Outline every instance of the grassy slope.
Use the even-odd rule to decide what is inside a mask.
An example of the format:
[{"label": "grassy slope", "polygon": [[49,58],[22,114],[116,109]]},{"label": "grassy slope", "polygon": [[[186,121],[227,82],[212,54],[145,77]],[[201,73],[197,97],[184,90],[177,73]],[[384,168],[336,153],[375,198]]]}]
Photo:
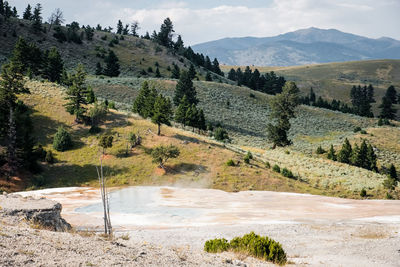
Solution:
[{"label": "grassy slope", "polygon": [[[400,60],[370,60],[366,61],[360,61],[322,64],[287,67],[252,67],[253,69],[257,68],[262,72],[274,71],[280,75],[283,75],[286,79],[295,81],[304,93],[308,93],[310,87],[314,87],[316,94],[328,99],[338,99],[344,101],[349,102],[350,98],[350,90],[353,85],[363,85],[372,84],[376,90],[375,97],[378,103],[373,105],[375,114],[378,114],[378,105],[388,86],[393,85],[399,90],[400,88]],[[228,72],[232,66],[221,66],[223,71]]]},{"label": "grassy slope", "polygon": [[[299,176],[315,187],[331,190],[336,190],[339,195],[346,191],[358,191],[365,187],[369,190],[379,189],[385,176],[343,164],[333,162],[317,156],[313,153],[320,144],[327,150],[332,143],[337,149],[343,142],[344,138],[348,138],[353,142],[359,143],[362,138],[370,139],[372,144],[378,148],[378,157],[380,164],[385,166],[390,163],[398,164],[400,160],[400,152],[396,144],[400,137],[400,129],[392,127],[376,127],[377,120],[364,118],[348,114],[303,106],[299,110],[297,118],[293,120],[290,135],[295,144],[289,148],[271,150],[266,140],[265,127],[268,122],[268,103],[269,96],[246,88],[211,82],[194,82],[200,101],[199,105],[205,110],[207,119],[214,122],[220,122],[228,129],[233,141],[234,149],[241,148],[255,152],[265,161],[291,169]],[[131,78],[97,79],[89,79],[97,95],[119,102],[122,108],[129,108],[133,100],[137,96],[142,79]],[[151,80],[150,84],[154,85],[162,94],[172,97],[176,81],[164,80]],[[357,125],[375,135],[357,135],[352,131]],[[391,131],[391,136],[386,135],[387,131]],[[250,93],[254,94],[256,98],[250,97]],[[229,100],[229,107],[225,104]]]},{"label": "grassy slope", "polygon": [[[114,146],[108,151],[104,161],[110,185],[116,186],[125,185],[156,185],[164,184],[196,186],[216,188],[229,191],[248,190],[270,190],[313,193],[314,194],[324,194],[321,189],[315,188],[304,182],[285,178],[264,167],[263,162],[253,161],[251,165],[243,164],[242,155],[224,148],[221,144],[206,140],[206,138],[181,130],[169,127],[162,127],[163,136],[159,137],[153,134],[156,130],[155,125],[146,120],[134,117],[120,112],[112,111],[102,129],[113,132],[115,140]],[[72,133],[75,144],[74,149],[64,152],[54,152],[58,162],[53,165],[43,165],[45,171],[40,175],[52,186],[97,185],[97,178],[95,166],[99,164],[99,150],[97,137],[88,134],[88,127],[74,124],[72,116],[65,112],[62,106],[64,102],[62,88],[49,83],[29,82],[28,86],[32,94],[20,96],[24,102],[33,107],[35,112],[33,117],[38,141],[47,149],[51,149],[52,138],[58,126],[63,125]],[[168,161],[168,172],[166,173],[157,167],[145,150],[160,144],[174,144],[180,148],[181,154],[179,158]],[[135,148],[128,158],[124,156],[126,145],[125,138],[129,132],[139,132],[144,138],[143,147]],[[229,159],[242,162],[238,167],[229,167],[224,164]],[[328,190],[326,194],[336,194],[333,190]]]},{"label": "grassy slope", "polygon": [[[120,40],[118,44],[111,48],[109,45],[110,40],[117,36],[116,34],[97,31],[96,30],[92,41],[87,41],[84,37],[83,44],[67,43],[69,42],[60,43],[53,36],[55,30],[48,31],[50,25],[42,24],[48,33],[43,33],[33,34],[31,27],[31,22],[26,20],[11,18],[10,20],[0,23],[0,65],[7,61],[11,54],[16,42],[20,36],[30,42],[34,43],[42,49],[49,49],[54,46],[59,50],[68,69],[74,69],[78,63],[84,64],[87,71],[94,74],[97,61],[104,65],[104,60],[97,55],[99,50],[105,50],[112,49],[120,59],[121,71],[121,76],[140,76],[140,72],[144,70],[147,72],[150,66],[154,70],[145,77],[155,77],[156,62],[158,62],[161,75],[164,77],[171,77],[171,72],[167,68],[172,68],[173,63],[184,69],[190,67],[190,61],[178,55],[176,55],[164,47],[158,45],[151,41],[131,36],[124,36],[124,40]],[[197,68],[198,76],[200,80],[205,80],[206,71],[202,68]],[[221,77],[216,77],[226,82],[230,81]],[[106,36],[106,40],[101,39]]]}]

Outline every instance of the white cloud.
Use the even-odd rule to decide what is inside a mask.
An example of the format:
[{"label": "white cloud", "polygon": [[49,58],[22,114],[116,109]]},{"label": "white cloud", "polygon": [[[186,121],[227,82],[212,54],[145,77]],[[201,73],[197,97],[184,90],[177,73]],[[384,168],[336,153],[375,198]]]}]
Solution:
[{"label": "white cloud", "polygon": [[[233,2],[226,0],[212,1],[205,1],[209,4],[200,5],[198,2],[195,6],[207,6],[205,7],[195,8],[192,1],[144,0],[129,1],[125,0],[110,1],[74,0],[64,1],[42,0],[46,18],[53,9],[59,6],[64,12],[68,22],[75,20],[83,24],[95,25],[99,23],[105,26],[109,25],[114,28],[119,18],[125,23],[129,23],[135,20],[139,21],[142,32],[158,30],[162,22],[166,17],[170,17],[174,24],[176,32],[182,35],[187,44],[192,44],[226,37],[245,36],[270,36],[312,26],[322,28],[334,28],[344,31],[375,38],[383,36],[387,36],[400,39],[400,20],[397,15],[400,8],[400,0],[298,0],[271,0],[234,1],[240,5],[229,4]],[[19,10],[24,9],[28,2],[23,0],[14,0]],[[257,7],[251,6],[250,2],[264,4]]]}]

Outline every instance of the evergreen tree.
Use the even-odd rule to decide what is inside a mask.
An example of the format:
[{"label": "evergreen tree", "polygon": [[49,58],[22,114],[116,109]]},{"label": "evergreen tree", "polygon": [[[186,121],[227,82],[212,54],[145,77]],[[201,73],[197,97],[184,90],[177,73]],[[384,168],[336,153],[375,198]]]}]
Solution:
[{"label": "evergreen tree", "polygon": [[181,35],[178,35],[177,41],[174,44],[174,50],[179,54],[183,54],[184,52],[184,43],[182,39]]},{"label": "evergreen tree", "polygon": [[364,139],[359,148],[357,145],[356,145],[353,151],[352,164],[358,167],[362,168],[369,169],[369,163],[367,158],[368,150],[368,146],[365,140]]},{"label": "evergreen tree", "polygon": [[140,29],[139,24],[137,21],[134,21],[131,25],[131,32],[132,36],[137,37],[139,37],[138,30]]},{"label": "evergreen tree", "polygon": [[[397,97],[397,93],[394,86],[392,84],[391,87],[390,85],[386,91],[385,96],[385,97],[389,99],[392,103],[392,104],[396,104],[398,102]],[[400,103],[400,98],[399,101]]]},{"label": "evergreen tree", "polygon": [[177,64],[173,64],[172,75],[171,73],[171,78],[175,79],[179,79],[180,77],[180,70],[178,65]]},{"label": "evergreen tree", "polygon": [[228,74],[228,79],[233,80],[231,81],[235,81],[237,80],[236,75],[236,71],[232,68],[231,68]]},{"label": "evergreen tree", "polygon": [[349,164],[351,163],[352,149],[351,145],[347,138],[346,138],[342,147],[337,156],[337,160],[340,162],[344,163]]},{"label": "evergreen tree", "polygon": [[191,79],[193,80],[195,78],[197,73],[196,72],[195,68],[193,64],[190,64],[190,65],[188,73]]},{"label": "evergreen tree", "polygon": [[157,35],[156,33],[156,40],[159,44],[164,46],[167,47],[172,47],[173,43],[172,39],[174,30],[173,27],[172,20],[171,22],[170,18],[166,18],[160,28],[160,31]]},{"label": "evergreen tree", "polygon": [[123,25],[121,20],[118,20],[117,26],[117,30],[116,33],[118,34],[122,34],[123,30]]},{"label": "evergreen tree", "polygon": [[187,99],[186,94],[182,99],[177,109],[176,110],[174,120],[179,123],[183,124],[185,127],[187,123],[186,112],[189,109],[190,105],[190,104]]},{"label": "evergreen tree", "polygon": [[199,130],[200,133],[200,130],[205,130],[207,129],[205,116],[204,113],[203,109],[200,109],[198,113],[198,122],[197,126]]},{"label": "evergreen tree", "polygon": [[219,66],[219,62],[218,62],[217,58],[215,58],[212,63],[212,71],[217,74],[220,75],[222,75],[222,72]]},{"label": "evergreen tree", "polygon": [[143,117],[146,118],[152,118],[154,114],[154,107],[158,94],[154,86],[153,85],[147,97],[146,96],[145,103],[145,108],[143,113]]},{"label": "evergreen tree", "polygon": [[287,82],[283,88],[283,91],[272,99],[270,107],[271,111],[270,117],[275,120],[276,120],[276,124],[274,125],[270,123],[267,127],[268,135],[268,139],[276,146],[284,146],[292,144],[288,138],[287,133],[291,127],[290,123],[290,119],[295,117],[295,110],[299,103],[299,90],[294,82]]},{"label": "evergreen tree", "polygon": [[43,63],[43,56],[41,50],[33,43],[29,44],[22,38],[20,37],[17,42],[14,48],[13,54],[11,60],[17,63],[21,66],[21,71],[24,73],[29,69],[36,75],[40,74]]},{"label": "evergreen tree", "polygon": [[173,100],[175,105],[178,106],[184,96],[186,95],[187,99],[187,101],[191,104],[195,104],[196,106],[198,102],[199,102],[196,96],[197,94],[195,88],[194,88],[192,80],[189,75],[187,71],[182,71],[180,78],[176,86],[174,99]]},{"label": "evergreen tree", "polygon": [[61,79],[62,72],[64,68],[63,60],[62,60],[61,56],[58,51],[54,46],[48,53],[47,57],[46,64],[44,71],[45,76],[50,80],[48,81],[60,83]]},{"label": "evergreen tree", "polygon": [[109,50],[108,56],[104,60],[106,64],[104,71],[104,75],[111,77],[115,77],[119,76],[120,72],[119,68],[120,70],[119,60],[118,58],[112,50]]},{"label": "evergreen tree", "polygon": [[391,99],[387,96],[386,95],[382,98],[382,102],[380,106],[378,107],[382,110],[381,111],[379,116],[381,119],[394,120],[396,117],[397,110],[393,107],[393,103]]},{"label": "evergreen tree", "polygon": [[194,133],[194,128],[197,128],[198,124],[198,120],[199,116],[197,108],[195,104],[192,104],[186,111],[186,116],[187,125],[193,127],[193,131]]},{"label": "evergreen tree", "polygon": [[125,27],[122,32],[122,35],[128,35],[129,33],[129,24],[126,24]]},{"label": "evergreen tree", "polygon": [[100,62],[97,62],[96,66],[95,75],[102,75],[103,73],[103,68]]},{"label": "evergreen tree", "polygon": [[334,148],[332,144],[328,152],[327,157],[327,158],[331,160],[336,161],[337,159],[336,153]]},{"label": "evergreen tree", "polygon": [[66,100],[69,102],[65,106],[67,111],[71,114],[75,115],[76,122],[80,122],[84,115],[86,111],[86,107],[87,101],[86,97],[88,92],[87,88],[85,85],[86,73],[84,69],[83,65],[79,64],[74,73],[70,77],[71,86],[68,87]]},{"label": "evergreen tree", "polygon": [[160,78],[161,77],[161,73],[160,72],[159,67],[157,67],[155,72],[155,76],[156,78]]},{"label": "evergreen tree", "polygon": [[29,3],[25,10],[23,14],[23,19],[27,20],[31,20],[32,18],[32,9],[31,7]]},{"label": "evergreen tree", "polygon": [[312,87],[311,86],[309,96],[310,102],[311,102],[315,103],[316,99],[316,96],[314,92]]},{"label": "evergreen tree", "polygon": [[161,95],[158,95],[154,104],[154,109],[153,111],[154,113],[152,117],[152,122],[158,125],[158,130],[157,134],[161,136],[161,124],[171,125],[170,122],[172,118],[173,114],[173,112],[171,102],[168,97],[166,98],[160,94]]},{"label": "evergreen tree", "polygon": [[15,6],[14,6],[12,10],[12,17],[13,17],[17,18],[18,16],[18,12]]},{"label": "evergreen tree", "polygon": [[32,26],[35,32],[37,32],[41,31],[42,19],[42,15],[41,17],[42,11],[42,7],[40,3],[38,3],[34,9],[34,10],[32,18],[33,22]]},{"label": "evergreen tree", "polygon": [[150,91],[149,86],[147,81],[146,81],[144,82],[143,83],[141,89],[138,96],[135,100],[133,104],[132,110],[133,112],[138,114],[144,118],[147,113],[146,108],[146,100],[150,94]]},{"label": "evergreen tree", "polygon": [[67,150],[72,147],[73,143],[72,142],[71,135],[61,126],[60,126],[57,131],[57,132],[54,137],[53,142],[53,147],[55,150],[63,152],[63,151]]},{"label": "evergreen tree", "polygon": [[389,168],[389,177],[393,179],[398,181],[399,179],[397,178],[399,178],[397,174],[397,171],[394,165],[392,163]]}]

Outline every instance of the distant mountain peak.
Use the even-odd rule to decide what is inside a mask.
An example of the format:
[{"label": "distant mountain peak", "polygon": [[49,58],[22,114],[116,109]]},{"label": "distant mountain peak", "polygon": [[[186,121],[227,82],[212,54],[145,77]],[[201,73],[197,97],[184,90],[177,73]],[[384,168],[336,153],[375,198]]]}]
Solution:
[{"label": "distant mountain peak", "polygon": [[192,48],[197,52],[209,55],[212,58],[217,57],[220,63],[233,65],[283,66],[336,62],[371,59],[400,59],[400,41],[386,37],[382,37],[378,39],[373,39],[349,33],[346,33],[336,29],[322,29],[314,27],[309,27],[271,37],[258,38],[252,37],[226,38],[196,45]]}]

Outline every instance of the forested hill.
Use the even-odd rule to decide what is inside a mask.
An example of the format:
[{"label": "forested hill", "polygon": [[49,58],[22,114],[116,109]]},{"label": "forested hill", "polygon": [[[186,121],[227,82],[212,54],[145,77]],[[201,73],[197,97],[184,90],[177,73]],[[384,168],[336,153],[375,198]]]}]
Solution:
[{"label": "forested hill", "polygon": [[[38,23],[33,16],[34,11],[32,7],[32,14],[27,17],[23,14],[16,18],[12,13],[7,15],[0,11],[0,65],[5,63],[11,55],[18,38],[22,38],[38,47],[41,51],[50,50],[53,46],[58,50],[68,71],[74,68],[81,62],[89,73],[95,74],[100,64],[104,69],[110,49],[117,57],[120,67],[119,71],[122,76],[154,77],[159,78],[174,78],[174,73],[182,69],[189,69],[192,64],[195,68],[199,78],[204,80],[207,74],[226,81],[221,75],[218,60],[213,60],[206,56],[194,53],[190,47],[185,47],[181,36],[177,36],[176,40],[172,41],[173,23],[168,18],[161,22],[160,32],[154,31],[151,36],[147,33],[141,37],[136,31],[137,23],[123,25],[121,21],[116,22],[116,32],[111,32],[111,27],[80,25],[78,21],[62,26],[60,22],[44,22],[40,12]],[[166,41],[162,41],[163,29],[168,32]],[[51,16],[57,16],[56,11]]]}]

